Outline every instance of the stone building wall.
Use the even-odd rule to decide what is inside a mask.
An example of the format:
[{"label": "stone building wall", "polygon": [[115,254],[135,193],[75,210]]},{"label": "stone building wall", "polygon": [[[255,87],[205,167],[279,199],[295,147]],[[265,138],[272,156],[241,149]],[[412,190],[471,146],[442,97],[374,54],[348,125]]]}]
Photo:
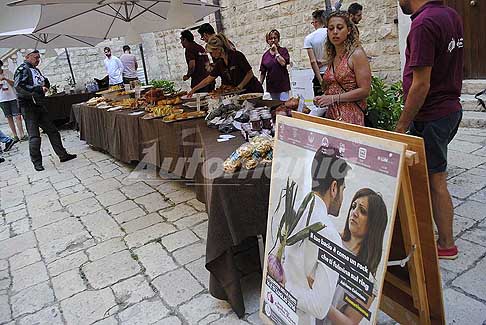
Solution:
[{"label": "stone building wall", "polygon": [[[225,33],[247,57],[257,76],[262,53],[266,50],[265,33],[274,28],[281,32],[281,45],[289,48],[293,68],[309,68],[306,51],[302,49],[304,37],[313,30],[310,23],[312,10],[324,7],[324,0],[289,0],[258,10],[257,0],[221,0],[222,12],[222,22]],[[364,6],[363,19],[359,25],[361,39],[366,52],[370,56],[373,73],[393,81],[400,79],[400,64],[398,34],[398,26],[395,22],[398,16],[397,0],[366,0],[361,2]],[[180,31],[167,31],[142,35],[149,79],[166,79],[176,81],[178,87],[187,89],[190,82],[183,82],[182,78],[187,68],[184,57],[184,52],[179,41]],[[110,46],[114,54],[118,56],[122,55],[123,38],[103,42],[95,48],[87,49],[69,49],[77,82],[82,84],[93,77],[102,78],[105,74],[103,64],[103,46]],[[70,74],[65,55],[61,54],[57,58],[44,60],[42,68],[45,74],[56,84],[65,85],[65,80]],[[140,58],[138,46],[132,46],[132,52]],[[342,9],[347,8],[352,1],[345,0]],[[196,31],[194,31],[196,41],[202,44]],[[213,16],[206,19],[215,26]]]}]

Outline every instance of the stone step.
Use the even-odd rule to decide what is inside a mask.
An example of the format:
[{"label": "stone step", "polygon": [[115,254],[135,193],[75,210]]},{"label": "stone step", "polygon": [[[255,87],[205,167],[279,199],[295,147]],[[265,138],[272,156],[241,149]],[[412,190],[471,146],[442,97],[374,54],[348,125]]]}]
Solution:
[{"label": "stone step", "polygon": [[463,112],[463,117],[460,125],[461,127],[472,128],[485,128],[486,130],[486,112],[466,111]]},{"label": "stone step", "polygon": [[460,98],[461,100],[461,104],[464,111],[480,111],[482,110],[482,106],[478,105],[479,104],[478,100],[473,96],[475,95],[463,94],[462,94]]},{"label": "stone step", "polygon": [[486,89],[486,80],[482,79],[465,79],[467,80],[463,80],[462,94],[474,95],[485,89]]}]

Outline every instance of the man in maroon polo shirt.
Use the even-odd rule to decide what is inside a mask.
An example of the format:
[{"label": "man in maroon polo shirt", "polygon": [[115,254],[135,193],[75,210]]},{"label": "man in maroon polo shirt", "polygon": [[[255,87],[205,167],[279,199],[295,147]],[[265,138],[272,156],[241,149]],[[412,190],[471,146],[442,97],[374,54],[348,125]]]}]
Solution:
[{"label": "man in maroon polo shirt", "polygon": [[[208,55],[203,47],[195,42],[193,34],[188,30],[184,30],[181,33],[180,41],[181,39],[181,44],[185,50],[185,57],[188,68],[187,73],[183,77],[184,82],[191,79],[191,89],[198,84],[207,77],[209,73],[206,68],[209,63]],[[215,85],[216,84],[212,83],[207,86],[197,91],[200,92],[209,92],[213,90]]]},{"label": "man in maroon polo shirt", "polygon": [[463,74],[464,37],[462,20],[455,10],[444,5],[442,1],[412,0],[398,0],[404,14],[411,14],[412,24],[407,40],[406,59],[403,80],[405,106],[396,128],[396,132],[409,132],[424,139],[428,169],[434,219],[438,228],[439,236],[437,244],[439,258],[454,259],[459,255],[453,239],[453,207],[451,197],[447,188],[447,146],[457,132],[462,116],[462,109],[459,98],[461,93]]}]

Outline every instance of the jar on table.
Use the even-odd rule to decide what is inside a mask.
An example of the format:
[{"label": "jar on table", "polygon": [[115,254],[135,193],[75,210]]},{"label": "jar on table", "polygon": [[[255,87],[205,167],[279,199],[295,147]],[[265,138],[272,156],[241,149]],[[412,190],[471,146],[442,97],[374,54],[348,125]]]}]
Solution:
[{"label": "jar on table", "polygon": [[262,127],[262,121],[259,114],[253,114],[253,112],[250,116],[250,120],[251,128],[253,131],[261,131]]},{"label": "jar on table", "polygon": [[262,123],[262,125],[263,129],[270,130],[271,130],[273,126],[272,119],[272,114],[269,112],[265,112],[267,113],[263,113],[261,117]]}]

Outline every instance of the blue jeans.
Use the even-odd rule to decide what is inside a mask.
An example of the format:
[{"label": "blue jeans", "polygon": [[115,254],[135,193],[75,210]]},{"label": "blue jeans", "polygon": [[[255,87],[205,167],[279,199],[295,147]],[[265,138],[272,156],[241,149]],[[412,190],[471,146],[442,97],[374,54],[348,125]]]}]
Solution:
[{"label": "blue jeans", "polygon": [[0,142],[5,143],[10,142],[12,140],[9,136],[5,135],[0,129]]}]

